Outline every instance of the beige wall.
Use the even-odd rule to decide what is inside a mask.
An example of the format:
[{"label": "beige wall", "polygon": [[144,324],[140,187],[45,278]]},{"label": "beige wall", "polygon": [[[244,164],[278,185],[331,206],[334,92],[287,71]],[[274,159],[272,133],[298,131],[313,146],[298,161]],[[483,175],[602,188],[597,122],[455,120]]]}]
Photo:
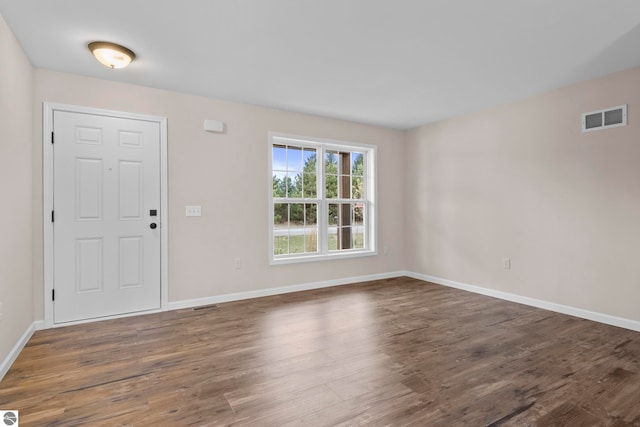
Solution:
[{"label": "beige wall", "polygon": [[0,301],[3,305],[3,318],[0,322],[0,362],[4,359],[23,333],[32,325],[33,317],[31,220],[32,202],[32,108],[31,104],[33,75],[32,68],[22,49],[5,23],[4,19],[0,16],[0,197],[2,201],[0,212]]},{"label": "beige wall", "polygon": [[[540,96],[497,108],[419,128],[407,133],[405,149],[405,224],[407,267],[410,271],[640,321],[640,67],[591,81],[563,88]],[[580,131],[581,113],[628,103],[629,126],[586,133]],[[512,270],[503,270],[502,258],[511,257]]]},{"label": "beige wall", "polygon": [[[305,283],[396,271],[404,268],[402,211],[403,199],[403,179],[402,132],[377,127],[270,109],[38,69],[35,73],[34,176],[37,183],[41,182],[41,114],[43,101],[163,116],[168,117],[169,221],[169,301],[177,301]],[[378,187],[379,247],[387,246],[390,253],[366,258],[276,266],[268,266],[267,134],[271,131],[374,144],[378,147]],[[43,315],[41,238],[42,186],[37,186],[35,194],[35,226],[37,239],[35,297],[37,318],[41,319]],[[206,133],[202,128],[204,119],[220,120],[226,124],[226,132],[222,134]],[[200,204],[203,208],[203,218],[185,218],[184,207],[189,204]],[[242,270],[234,270],[234,258],[241,258]]]}]

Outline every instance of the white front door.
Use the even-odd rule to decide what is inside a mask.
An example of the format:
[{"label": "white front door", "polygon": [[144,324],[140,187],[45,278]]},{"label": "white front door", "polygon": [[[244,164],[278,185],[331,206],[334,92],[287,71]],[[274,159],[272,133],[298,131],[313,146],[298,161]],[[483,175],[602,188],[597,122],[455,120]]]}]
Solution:
[{"label": "white front door", "polygon": [[160,308],[161,301],[160,256],[160,124],[156,122],[97,114],[53,110],[53,117],[53,306],[54,324],[156,309]]}]

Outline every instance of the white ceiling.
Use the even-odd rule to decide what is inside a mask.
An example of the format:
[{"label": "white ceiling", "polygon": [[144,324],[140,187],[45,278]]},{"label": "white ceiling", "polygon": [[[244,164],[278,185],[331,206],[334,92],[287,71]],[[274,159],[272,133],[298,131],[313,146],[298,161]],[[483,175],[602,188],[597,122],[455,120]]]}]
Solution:
[{"label": "white ceiling", "polygon": [[[171,0],[0,0],[0,11],[35,67],[320,115],[404,129],[522,98],[564,85],[640,65],[640,0]],[[97,39],[123,44],[137,53],[138,59],[124,70],[109,70],[93,59],[85,45]]]}]

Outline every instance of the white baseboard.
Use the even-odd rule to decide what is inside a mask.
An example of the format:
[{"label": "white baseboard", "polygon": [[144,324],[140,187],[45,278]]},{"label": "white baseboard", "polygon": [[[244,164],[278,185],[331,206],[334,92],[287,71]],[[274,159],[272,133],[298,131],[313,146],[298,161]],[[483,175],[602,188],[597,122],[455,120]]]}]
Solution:
[{"label": "white baseboard", "polygon": [[463,290],[496,298],[569,315],[598,322],[615,326],[640,332],[640,321],[623,318],[551,302],[509,293],[454,281],[446,279],[407,271],[404,275],[417,279],[438,284]]},{"label": "white baseboard", "polygon": [[26,330],[15,344],[9,353],[5,357],[2,361],[0,365],[0,382],[9,370],[16,359],[33,334],[36,329],[36,322],[34,322]]},{"label": "white baseboard", "polygon": [[406,275],[404,271],[392,272],[353,277],[324,281],[306,283],[295,285],[272,288],[228,294],[194,299],[169,302],[165,310],[175,310],[215,304],[248,299],[289,293],[323,288],[335,286],[347,285],[361,282],[385,279],[399,277]]}]

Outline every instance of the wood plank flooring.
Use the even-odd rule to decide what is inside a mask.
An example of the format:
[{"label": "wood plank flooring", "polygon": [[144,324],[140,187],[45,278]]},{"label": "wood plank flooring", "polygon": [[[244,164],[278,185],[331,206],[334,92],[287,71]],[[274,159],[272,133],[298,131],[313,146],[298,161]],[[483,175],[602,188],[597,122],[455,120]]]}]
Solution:
[{"label": "wood plank flooring", "polygon": [[0,385],[0,409],[19,409],[21,426],[69,425],[204,426],[242,425],[261,426],[352,426],[356,425],[477,426],[640,426],[640,333],[406,278],[392,279],[222,304],[211,307],[175,311],[36,332]]}]

